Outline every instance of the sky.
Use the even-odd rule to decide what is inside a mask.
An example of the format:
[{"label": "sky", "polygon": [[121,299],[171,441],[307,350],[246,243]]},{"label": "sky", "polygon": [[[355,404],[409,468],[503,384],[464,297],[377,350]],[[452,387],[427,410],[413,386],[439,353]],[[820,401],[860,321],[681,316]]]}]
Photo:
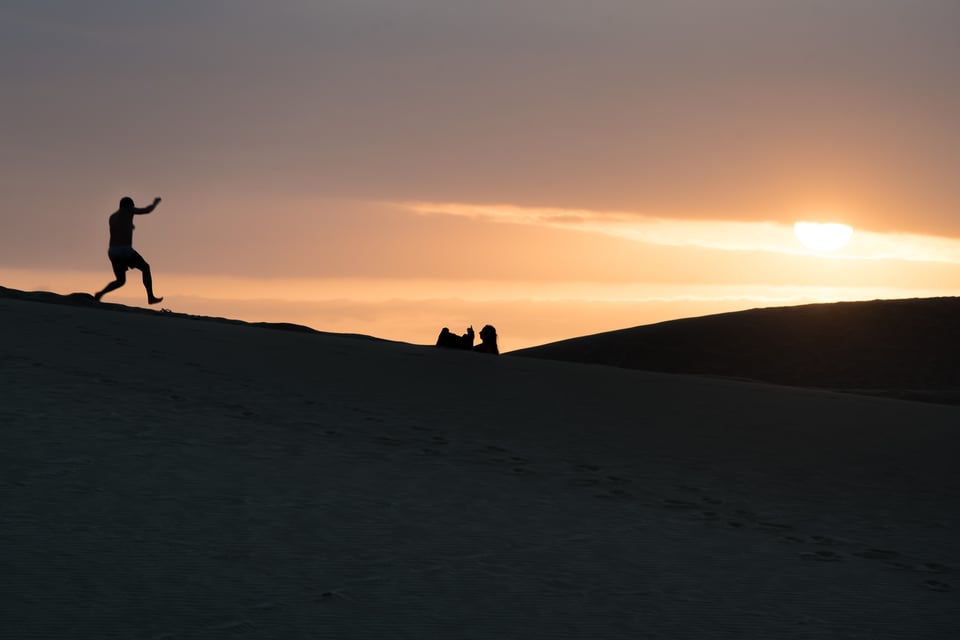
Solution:
[{"label": "sky", "polygon": [[[161,306],[188,313],[306,324],[316,328],[430,345],[442,326],[497,325],[502,350],[692,315],[820,301],[960,295],[960,4],[954,0],[484,0],[279,0],[273,1],[0,0],[0,286],[91,293],[110,281],[106,219],[126,194],[142,206],[161,195],[158,210],[137,220],[134,245],[151,263]],[[796,221],[842,223],[854,229],[849,245],[831,252],[808,249],[793,234]],[[136,277],[105,300],[145,306]]]}]

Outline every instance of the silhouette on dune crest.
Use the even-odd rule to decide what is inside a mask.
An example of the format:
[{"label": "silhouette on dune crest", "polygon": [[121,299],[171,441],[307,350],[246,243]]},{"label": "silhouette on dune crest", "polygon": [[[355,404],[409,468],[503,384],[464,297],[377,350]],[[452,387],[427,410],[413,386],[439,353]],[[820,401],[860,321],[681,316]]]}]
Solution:
[{"label": "silhouette on dune crest", "polygon": [[436,341],[436,346],[438,347],[468,350],[472,349],[475,335],[473,327],[469,326],[463,335],[456,334],[450,331],[448,327],[443,327]]},{"label": "silhouette on dune crest", "polygon": [[479,334],[481,339],[481,344],[474,346],[473,350],[480,353],[485,353],[495,355],[499,355],[499,350],[497,342],[497,333],[495,328],[491,325],[485,325]]}]

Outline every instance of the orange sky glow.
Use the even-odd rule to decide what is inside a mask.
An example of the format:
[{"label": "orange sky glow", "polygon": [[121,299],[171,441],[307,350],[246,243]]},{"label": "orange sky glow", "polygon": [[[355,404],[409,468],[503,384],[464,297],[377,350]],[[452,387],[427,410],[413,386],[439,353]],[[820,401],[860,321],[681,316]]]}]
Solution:
[{"label": "orange sky glow", "polygon": [[[330,277],[286,275],[264,277],[168,272],[157,277],[172,309],[188,313],[234,317],[253,321],[296,322],[327,331],[364,334],[429,345],[442,325],[461,332],[468,326],[492,323],[501,327],[501,348],[509,350],[580,335],[677,318],[758,307],[845,300],[960,295],[960,239],[857,231],[845,248],[821,254],[804,247],[787,224],[767,223],[646,219],[619,213],[494,206],[414,203],[393,206],[415,216],[449,216],[483,228],[492,235],[521,236],[521,244],[498,243],[493,255],[506,265],[483,276],[484,269],[470,271],[474,261],[482,261],[483,253],[455,260],[456,250],[448,254],[450,274],[430,273],[428,259],[421,270],[390,277],[391,263],[412,265],[416,254],[434,256],[435,238],[423,237],[397,255],[381,257],[388,263],[367,275]],[[0,283],[19,288],[62,291],[93,291],[109,279],[108,270],[63,271],[28,269],[0,269]],[[128,286],[110,297],[116,302],[146,306],[135,273]],[[150,243],[155,266],[173,258],[161,243]],[[535,234],[545,232],[548,243],[529,245],[519,229]],[[561,239],[550,243],[550,232],[559,233]]]}]

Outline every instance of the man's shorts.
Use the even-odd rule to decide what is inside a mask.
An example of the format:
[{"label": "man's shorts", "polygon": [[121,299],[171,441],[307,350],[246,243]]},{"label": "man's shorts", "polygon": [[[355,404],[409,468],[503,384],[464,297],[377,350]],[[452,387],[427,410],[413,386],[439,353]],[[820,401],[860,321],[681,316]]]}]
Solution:
[{"label": "man's shorts", "polygon": [[121,271],[134,268],[143,270],[148,265],[141,255],[134,250],[132,246],[128,245],[115,245],[108,248],[108,256],[112,264],[115,271]]}]

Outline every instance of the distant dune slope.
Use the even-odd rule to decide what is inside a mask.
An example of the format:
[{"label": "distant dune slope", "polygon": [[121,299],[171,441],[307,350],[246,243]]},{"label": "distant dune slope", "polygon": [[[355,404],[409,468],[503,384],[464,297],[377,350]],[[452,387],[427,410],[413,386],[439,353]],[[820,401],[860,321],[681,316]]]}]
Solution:
[{"label": "distant dune slope", "polygon": [[664,372],[735,377],[788,385],[836,389],[955,404],[960,403],[960,297],[835,303],[759,309],[671,321],[577,338],[512,352],[519,356],[597,364]]}]

